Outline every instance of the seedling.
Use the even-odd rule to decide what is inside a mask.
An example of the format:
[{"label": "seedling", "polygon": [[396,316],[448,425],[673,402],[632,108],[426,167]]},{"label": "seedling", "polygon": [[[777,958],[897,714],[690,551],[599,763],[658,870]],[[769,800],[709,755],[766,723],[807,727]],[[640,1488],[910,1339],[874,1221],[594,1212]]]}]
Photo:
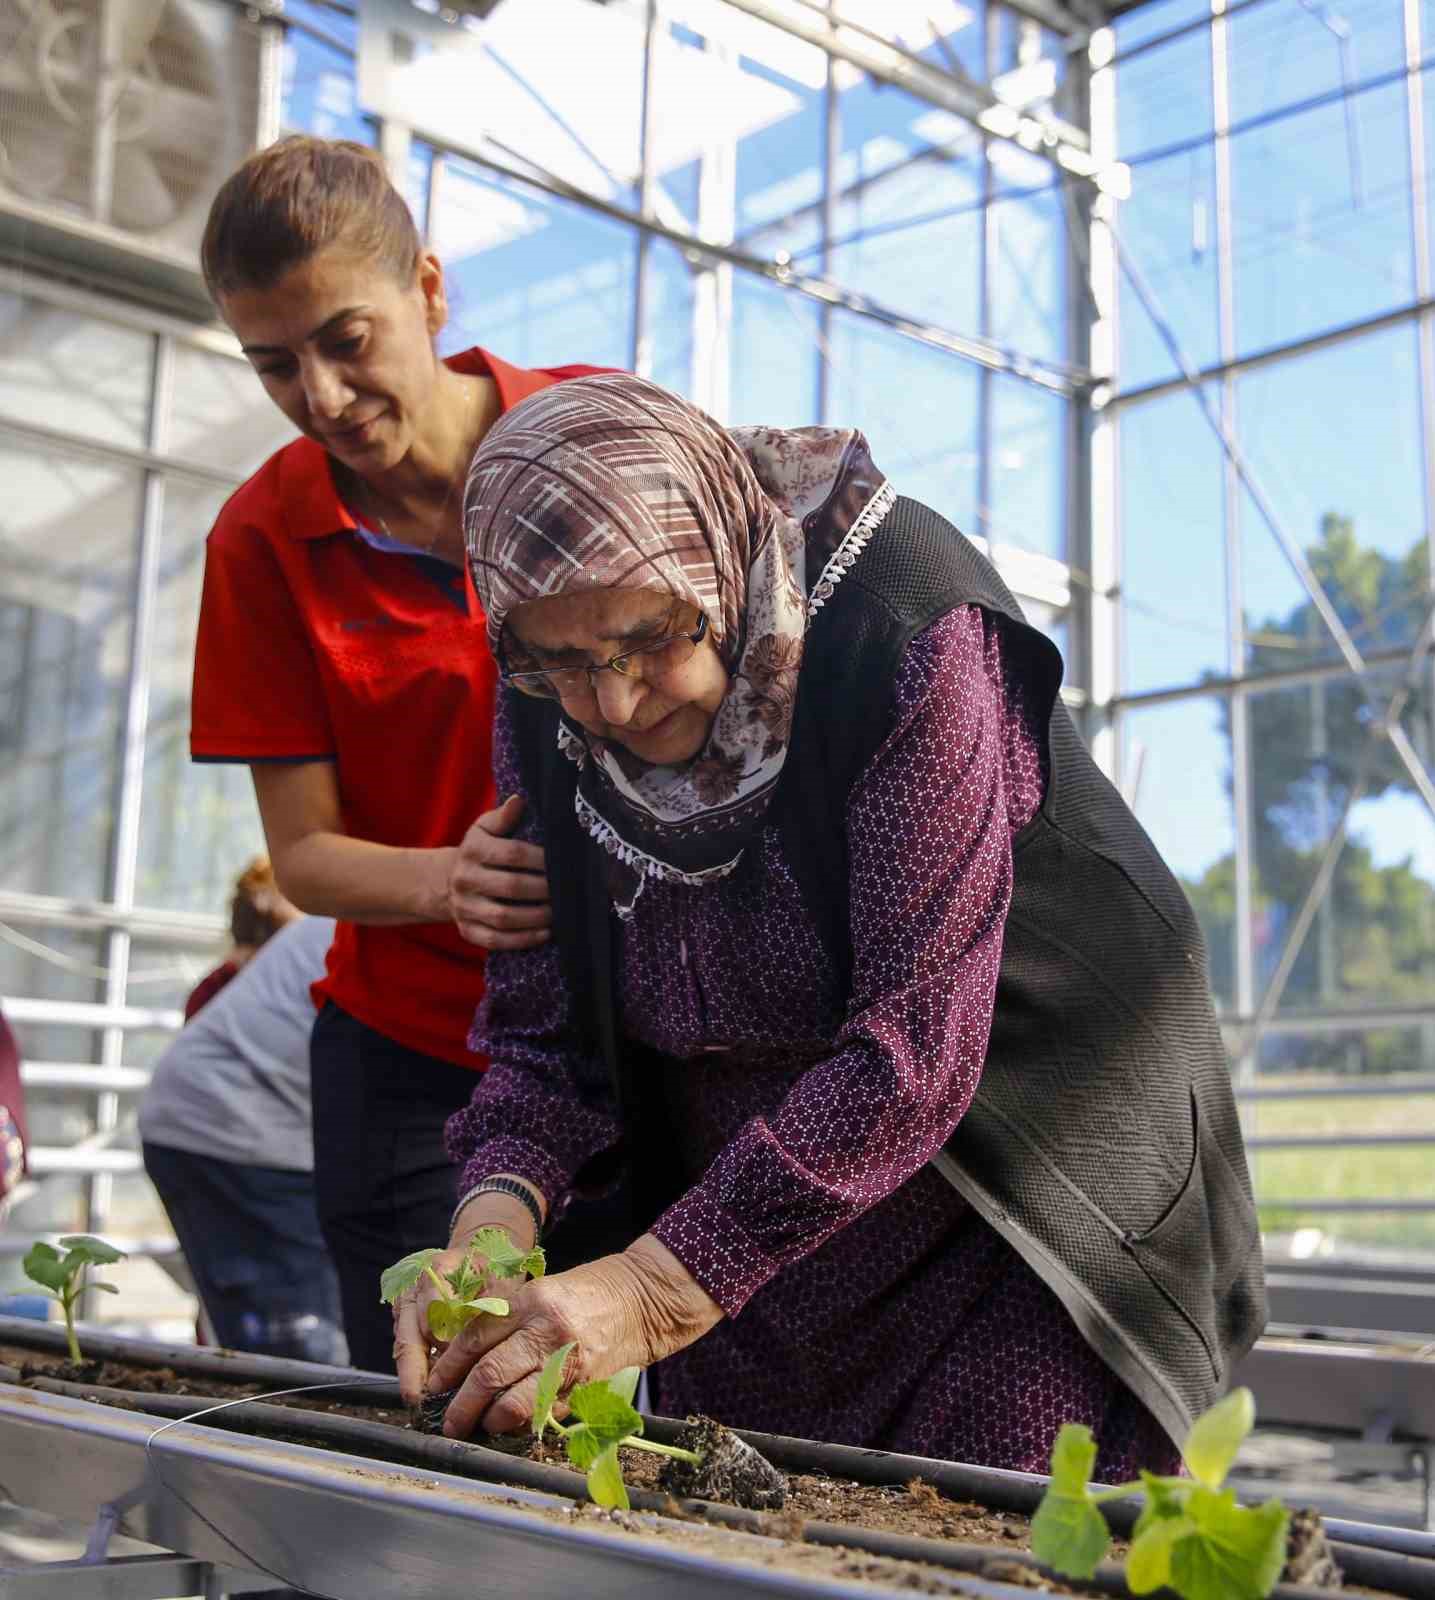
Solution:
[{"label": "seedling", "polygon": [[595,1504],[610,1509],[629,1509],[630,1504],[618,1456],[619,1447],[635,1448],[701,1466],[702,1458],[698,1453],[642,1438],[643,1419],[632,1404],[640,1374],[639,1367],[629,1367],[609,1378],[574,1386],[566,1399],[575,1421],[565,1426],[553,1416],[566,1360],[575,1345],[571,1342],[554,1351],[541,1372],[536,1396],[533,1429],[539,1439],[550,1428],[559,1435],[572,1466],[586,1473],[588,1491]]},{"label": "seedling", "polygon": [[1088,1580],[1110,1545],[1110,1534],[1099,1507],[1102,1502],[1139,1494],[1146,1502],[1134,1529],[1126,1562],[1126,1583],[1137,1596],[1167,1586],[1186,1600],[1263,1600],[1275,1586],[1285,1565],[1289,1514],[1278,1500],[1251,1509],[1237,1506],[1233,1490],[1221,1488],[1242,1443],[1254,1425],[1254,1401],[1248,1388],[1233,1391],[1196,1421],[1181,1452],[1192,1477],[1161,1477],[1142,1471],[1140,1481],[1092,1491],[1089,1480],[1098,1449],[1089,1427],[1068,1423],[1060,1430],[1053,1450],[1050,1486],[1032,1522],[1032,1553],[1063,1576]]},{"label": "seedling", "polygon": [[459,1266],[446,1274],[437,1270],[432,1263],[444,1251],[432,1247],[409,1254],[383,1272],[381,1279],[381,1300],[389,1305],[428,1276],[439,1291],[439,1298],[429,1304],[428,1326],[434,1338],[447,1344],[480,1314],[507,1316],[511,1307],[506,1299],[481,1293],[492,1279],[517,1279],[519,1283],[543,1276],[546,1264],[543,1249],[536,1245],[526,1252],[518,1250],[503,1228],[483,1226],[471,1237]]},{"label": "seedling", "polygon": [[82,1356],[76,1333],[74,1316],[75,1306],[87,1287],[118,1294],[116,1286],[89,1276],[89,1268],[112,1264],[125,1258],[125,1254],[96,1236],[64,1236],[59,1242],[65,1255],[47,1242],[35,1242],[22,1260],[23,1272],[60,1302],[64,1317],[70,1360],[78,1366]]}]

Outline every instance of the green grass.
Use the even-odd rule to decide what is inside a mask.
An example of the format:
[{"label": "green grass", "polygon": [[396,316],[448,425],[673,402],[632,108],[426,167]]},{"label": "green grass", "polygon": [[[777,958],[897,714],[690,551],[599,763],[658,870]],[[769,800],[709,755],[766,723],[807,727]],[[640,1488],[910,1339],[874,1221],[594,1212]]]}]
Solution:
[{"label": "green grass", "polygon": [[1304,1212],[1286,1202],[1302,1199],[1391,1199],[1435,1201],[1435,1095],[1323,1098],[1308,1100],[1259,1101],[1245,1104],[1247,1136],[1425,1134],[1433,1140],[1427,1146],[1324,1148],[1249,1152],[1264,1231],[1271,1234],[1305,1226],[1317,1227],[1341,1243],[1422,1249],[1435,1247],[1435,1211],[1426,1214],[1389,1212],[1355,1213]]}]

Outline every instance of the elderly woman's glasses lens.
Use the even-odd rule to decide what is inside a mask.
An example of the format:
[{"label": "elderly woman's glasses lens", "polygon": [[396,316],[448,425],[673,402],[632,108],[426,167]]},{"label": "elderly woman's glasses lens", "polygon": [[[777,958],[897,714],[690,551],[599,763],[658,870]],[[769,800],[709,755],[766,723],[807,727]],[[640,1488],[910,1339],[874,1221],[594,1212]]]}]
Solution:
[{"label": "elderly woman's glasses lens", "polygon": [[536,670],[505,671],[500,675],[502,682],[528,695],[552,698],[570,697],[591,692],[598,674],[608,671],[660,684],[687,665],[707,631],[707,617],[701,614],[694,631],[675,633],[632,648],[601,663]]}]

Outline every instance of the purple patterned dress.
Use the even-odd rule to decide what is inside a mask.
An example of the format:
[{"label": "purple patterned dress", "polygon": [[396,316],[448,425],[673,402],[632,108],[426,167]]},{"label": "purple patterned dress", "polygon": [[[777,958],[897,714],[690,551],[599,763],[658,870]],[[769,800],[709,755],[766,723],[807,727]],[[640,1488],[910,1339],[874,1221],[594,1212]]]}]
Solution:
[{"label": "purple patterned dress", "polygon": [[[1098,1477],[1121,1482],[1142,1466],[1169,1473],[1178,1457],[1157,1422],[1086,1344],[1054,1294],[927,1162],[944,1144],[975,1094],[987,1045],[1013,870],[1012,837],[1041,805],[1045,752],[1024,714],[1022,686],[1002,662],[1003,623],[971,606],[950,613],[912,641],[896,682],[894,727],[849,797],[853,994],[844,998],[774,827],[764,828],[741,872],[701,888],[650,881],[619,935],[623,1031],[671,1058],[669,1118],[694,1185],[652,1229],[728,1314],[710,1333],[653,1370],[659,1410],[673,1416],[702,1410],[734,1426],[1021,1470],[1044,1471],[1061,1422],[1087,1422],[1099,1438]],[[525,1175],[558,1202],[582,1161],[614,1142],[614,1123],[575,1100],[561,1020],[563,981],[554,949],[492,957],[472,1043],[493,1059],[468,1108],[449,1122],[449,1143],[466,1187],[499,1170]],[[509,735],[499,719],[498,793],[520,788]]]}]

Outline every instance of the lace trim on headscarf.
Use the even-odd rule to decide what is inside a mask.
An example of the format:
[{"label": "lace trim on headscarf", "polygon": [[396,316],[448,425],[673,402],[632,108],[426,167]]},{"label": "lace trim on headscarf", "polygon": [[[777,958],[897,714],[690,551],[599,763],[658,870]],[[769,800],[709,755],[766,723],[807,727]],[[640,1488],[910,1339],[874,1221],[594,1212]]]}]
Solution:
[{"label": "lace trim on headscarf", "polygon": [[696,872],[686,872],[645,853],[623,839],[613,827],[586,799],[580,791],[575,794],[575,811],[581,825],[608,854],[625,865],[636,875],[630,898],[624,903],[615,902],[614,909],[622,920],[632,918],[634,906],[650,878],[697,887],[720,879],[731,873],[741,861],[742,850],[729,860]]},{"label": "lace trim on headscarf", "polygon": [[887,480],[878,488],[827,561],[807,600],[808,619],[832,596],[837,585],[852,567],[894,505],[897,497],[895,487]]}]

